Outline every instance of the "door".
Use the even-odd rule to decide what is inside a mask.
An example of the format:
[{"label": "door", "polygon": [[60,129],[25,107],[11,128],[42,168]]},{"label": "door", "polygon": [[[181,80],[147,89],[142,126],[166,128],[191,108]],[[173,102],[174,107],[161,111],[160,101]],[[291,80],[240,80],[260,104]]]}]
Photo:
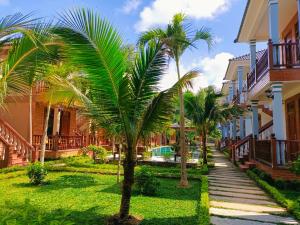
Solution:
[{"label": "door", "polygon": [[62,111],[61,113],[60,128],[60,135],[63,136],[69,136],[70,132],[70,112],[66,111]]},{"label": "door", "polygon": [[296,140],[297,138],[297,126],[296,115],[296,106],[295,101],[291,101],[293,102],[287,103],[287,136],[288,140]]}]

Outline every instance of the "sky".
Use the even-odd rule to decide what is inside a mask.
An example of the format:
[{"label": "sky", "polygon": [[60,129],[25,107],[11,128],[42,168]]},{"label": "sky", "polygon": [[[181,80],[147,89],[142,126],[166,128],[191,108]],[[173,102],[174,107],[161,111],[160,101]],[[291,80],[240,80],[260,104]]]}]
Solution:
[{"label": "sky", "polygon": [[[206,27],[210,29],[215,38],[215,45],[209,50],[205,44],[200,42],[196,49],[188,50],[182,57],[180,65],[181,73],[183,74],[192,69],[196,68],[201,71],[200,76],[194,80],[194,90],[210,85],[214,85],[218,88],[221,87],[228,63],[229,58],[249,53],[249,46],[246,44],[234,44],[233,42],[237,35],[246,4],[247,0],[0,0],[0,15],[3,16],[18,12],[26,14],[33,11],[35,17],[41,17],[49,20],[58,16],[58,14],[70,9],[81,7],[89,8],[94,10],[107,19],[117,28],[125,43],[132,44],[136,44],[138,38],[140,33],[152,27],[164,27],[171,19],[174,14],[180,12],[185,13],[188,17],[191,24],[196,28]],[[168,72],[164,77],[161,83],[161,88],[164,89],[169,87],[176,82],[177,78],[174,62],[171,61]]]}]

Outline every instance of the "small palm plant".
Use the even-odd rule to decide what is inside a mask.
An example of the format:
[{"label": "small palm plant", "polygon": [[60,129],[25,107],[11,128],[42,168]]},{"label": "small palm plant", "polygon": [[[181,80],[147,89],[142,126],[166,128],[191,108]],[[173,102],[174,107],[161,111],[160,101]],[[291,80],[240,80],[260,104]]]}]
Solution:
[{"label": "small palm plant", "polygon": [[[195,48],[198,42],[202,40],[207,43],[208,47],[211,47],[213,43],[213,38],[211,33],[208,28],[203,27],[198,30],[193,30],[191,24],[187,23],[187,18],[183,13],[179,13],[174,15],[172,21],[168,24],[166,29],[156,28],[149,31],[142,33],[139,40],[139,45],[144,45],[148,43],[160,43],[167,48],[169,56],[174,60],[176,64],[178,80],[179,80],[181,76],[180,69],[180,59],[183,54],[187,49],[191,48]],[[187,174],[186,167],[187,155],[185,144],[185,127],[184,104],[183,93],[182,89],[179,90],[180,122],[180,135],[179,142],[181,153],[181,178],[180,185],[184,187],[188,186]]]},{"label": "small palm plant", "polygon": [[85,104],[90,117],[96,119],[99,124],[111,124],[112,128],[119,125],[121,129],[120,133],[124,135],[125,139],[125,158],[123,162],[124,174],[124,178],[122,186],[122,196],[119,214],[111,219],[111,224],[125,224],[130,218],[129,214],[132,189],[134,181],[134,170],[136,163],[136,148],[138,142],[144,134],[149,133],[157,129],[169,121],[173,111],[173,99],[180,89],[187,86],[190,80],[196,76],[197,72],[193,71],[185,75],[172,87],[162,92],[158,91],[158,87],[159,83],[166,71],[168,62],[166,51],[160,44],[150,45],[146,48],[139,49],[135,56],[134,64],[128,67],[128,55],[123,51],[122,46],[123,42],[118,33],[108,22],[89,10],[82,9],[68,12],[61,16],[60,21],[60,26],[56,29],[56,33],[61,36],[62,40],[66,43],[65,50],[66,57],[74,64],[79,66],[81,70],[87,74],[87,78],[90,86],[90,101]]},{"label": "small palm plant", "polygon": [[221,93],[217,93],[213,87],[209,86],[210,87],[202,89],[196,94],[191,92],[187,92],[184,97],[187,116],[193,122],[202,138],[203,156],[203,163],[207,165],[207,136],[215,130],[218,123],[228,119],[231,117],[241,115],[242,111],[238,106],[220,105],[217,100],[223,95]]}]

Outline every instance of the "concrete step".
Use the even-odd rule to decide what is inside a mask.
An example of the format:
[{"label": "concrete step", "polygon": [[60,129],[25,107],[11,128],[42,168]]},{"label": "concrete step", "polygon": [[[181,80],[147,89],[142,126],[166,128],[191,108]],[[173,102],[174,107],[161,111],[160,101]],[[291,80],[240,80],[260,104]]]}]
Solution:
[{"label": "concrete step", "polygon": [[270,206],[276,206],[277,204],[275,202],[266,200],[250,199],[246,198],[234,197],[223,196],[215,195],[210,195],[210,199],[212,200],[219,201],[230,202],[235,203],[239,203],[244,204],[242,203],[249,204],[257,205]]},{"label": "concrete step", "polygon": [[247,189],[233,188],[212,186],[211,187],[210,185],[209,190],[216,191],[230,192],[235,193],[254,194],[257,195],[265,195],[265,193],[263,191],[259,190]]},{"label": "concrete step", "polygon": [[272,201],[268,196],[264,195],[259,195],[244,193],[225,192],[221,191],[209,190],[209,194],[214,195],[229,197],[241,198],[257,200],[261,200]]},{"label": "concrete step", "polygon": [[219,187],[232,188],[237,188],[243,190],[241,189],[250,190],[248,189],[253,190],[262,190],[257,187],[258,186],[252,185],[242,186],[239,184],[228,183],[220,182],[210,181],[209,184],[211,186]]}]

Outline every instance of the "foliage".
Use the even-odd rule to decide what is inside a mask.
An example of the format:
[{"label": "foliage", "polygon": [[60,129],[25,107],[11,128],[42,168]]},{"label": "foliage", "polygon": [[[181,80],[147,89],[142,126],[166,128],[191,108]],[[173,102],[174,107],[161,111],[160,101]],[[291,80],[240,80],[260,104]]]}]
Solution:
[{"label": "foliage", "polygon": [[208,183],[208,178],[205,176],[201,176],[201,194],[200,201],[198,204],[198,223],[196,224],[203,225],[210,225],[210,220],[209,209],[210,207],[209,202]]},{"label": "foliage", "polygon": [[87,148],[91,151],[93,152],[95,163],[96,161],[102,164],[107,162],[107,151],[104,147],[100,146],[93,145],[89,145]]},{"label": "foliage", "polygon": [[300,155],[297,160],[293,162],[291,169],[295,174],[299,175],[300,173]]},{"label": "foliage", "polygon": [[165,152],[167,153],[163,153],[163,157],[165,161],[166,159],[166,161],[169,160],[170,160],[170,159],[173,155],[173,153],[171,152]]},{"label": "foliage", "polygon": [[47,170],[41,163],[37,162],[30,164],[27,169],[27,174],[30,180],[30,184],[31,183],[35,185],[39,185],[43,183],[47,175]]},{"label": "foliage", "polygon": [[[75,225],[84,225],[106,224],[107,217],[112,214],[118,212],[118,205],[112,202],[120,202],[121,195],[120,187],[115,181],[115,176],[68,172],[52,172],[48,174],[49,184],[44,186],[33,186],[28,184],[26,175],[16,177],[4,180],[0,180],[0,225],[9,225],[4,222],[8,216],[10,221],[17,220],[16,225],[54,225],[59,224],[68,225],[67,221],[71,221]],[[134,195],[132,202],[132,213],[135,215],[144,215],[143,225],[152,225],[179,224],[192,225],[196,224],[196,202],[199,196],[200,181],[191,181],[189,189],[178,189],[176,179],[159,179],[161,187],[155,197],[139,195]],[[30,213],[26,213],[26,207],[24,203],[26,198],[30,200]],[[107,166],[103,164],[98,166]],[[37,222],[40,218],[40,223]]]},{"label": "foliage", "polygon": [[141,167],[139,171],[136,172],[135,177],[135,188],[138,193],[148,196],[152,196],[156,195],[157,192],[160,185],[160,184],[152,171],[147,169],[147,167]]},{"label": "foliage", "polygon": [[145,151],[143,154],[144,159],[150,159],[152,156],[152,152],[150,151]]},{"label": "foliage", "polygon": [[297,201],[292,201],[288,199],[278,190],[267,182],[263,180],[254,172],[250,170],[247,170],[247,173],[249,177],[256,181],[257,184],[272,196],[275,200],[277,202],[284,207],[288,209],[288,211],[289,211],[295,215],[297,219],[300,219],[300,202],[296,200]]}]

